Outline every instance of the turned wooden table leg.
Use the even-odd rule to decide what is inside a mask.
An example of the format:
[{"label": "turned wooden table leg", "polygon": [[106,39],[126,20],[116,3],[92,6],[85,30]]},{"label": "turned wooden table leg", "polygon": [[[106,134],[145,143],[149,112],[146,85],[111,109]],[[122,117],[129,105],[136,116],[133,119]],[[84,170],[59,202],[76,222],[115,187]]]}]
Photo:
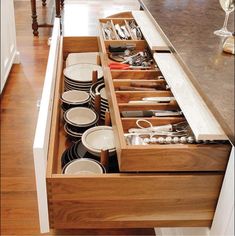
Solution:
[{"label": "turned wooden table leg", "polygon": [[47,2],[46,4],[46,0],[42,0],[42,6],[46,6]]},{"label": "turned wooden table leg", "polygon": [[32,16],[32,27],[34,36],[38,36],[38,24],[37,19],[36,4],[36,0],[31,0],[31,4]]},{"label": "turned wooden table leg", "polygon": [[65,6],[64,5],[64,0],[61,0],[61,7]]},{"label": "turned wooden table leg", "polygon": [[60,0],[55,0],[56,10],[56,17],[60,18],[61,17],[60,12]]}]

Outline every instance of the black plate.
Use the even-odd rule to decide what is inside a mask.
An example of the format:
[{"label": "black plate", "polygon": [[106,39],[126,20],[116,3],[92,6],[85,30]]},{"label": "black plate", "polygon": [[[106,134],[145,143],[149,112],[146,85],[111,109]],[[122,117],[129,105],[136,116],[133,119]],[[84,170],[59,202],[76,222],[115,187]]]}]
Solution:
[{"label": "black plate", "polygon": [[66,149],[63,153],[61,157],[61,163],[62,169],[69,161],[70,163],[70,161],[68,157],[68,149]]}]

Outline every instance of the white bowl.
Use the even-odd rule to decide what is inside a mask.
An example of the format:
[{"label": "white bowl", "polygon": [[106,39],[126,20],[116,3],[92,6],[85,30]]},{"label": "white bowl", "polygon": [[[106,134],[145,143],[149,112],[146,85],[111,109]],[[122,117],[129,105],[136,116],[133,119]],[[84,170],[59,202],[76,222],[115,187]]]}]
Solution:
[{"label": "white bowl", "polygon": [[101,150],[109,150],[109,154],[112,155],[114,155],[116,151],[115,139],[114,136],[113,132],[112,127],[106,126],[99,126],[88,129],[84,132],[82,136],[82,142],[89,152],[93,154],[93,155],[100,156],[101,152]]},{"label": "white bowl", "polygon": [[92,82],[92,73],[93,71],[97,71],[98,73],[98,79],[102,78],[103,76],[103,71],[101,66],[93,64],[88,64],[84,63],[82,64],[77,64],[69,66],[64,69],[64,76],[71,80],[79,82]]},{"label": "white bowl", "polygon": [[64,92],[61,97],[62,101],[69,104],[76,104],[83,103],[88,101],[90,97],[88,93],[84,91],[73,90],[69,90],[69,91]]},{"label": "white bowl", "polygon": [[68,164],[64,170],[64,174],[71,175],[82,175],[99,174],[103,174],[103,168],[97,162],[90,159],[84,158],[80,158],[82,159],[77,159]]},{"label": "white bowl", "polygon": [[89,108],[83,107],[75,107],[70,109],[65,112],[64,117],[66,121],[67,122],[72,125],[76,126],[80,127],[79,126],[83,127],[94,123],[98,120],[98,116],[97,115],[94,111]]}]

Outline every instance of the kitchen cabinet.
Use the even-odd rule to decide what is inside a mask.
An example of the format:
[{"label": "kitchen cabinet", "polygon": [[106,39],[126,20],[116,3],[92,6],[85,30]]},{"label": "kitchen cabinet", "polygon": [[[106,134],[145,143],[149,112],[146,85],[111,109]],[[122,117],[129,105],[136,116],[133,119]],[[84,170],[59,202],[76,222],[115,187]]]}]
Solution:
[{"label": "kitchen cabinet", "polygon": [[20,63],[20,55],[17,49],[16,40],[15,18],[14,13],[14,5],[13,0],[5,0],[1,1],[1,86],[0,84],[1,90],[1,94],[2,92],[4,87],[11,69],[12,65]]},{"label": "kitchen cabinet", "polygon": [[[180,66],[175,60],[169,49],[161,45],[165,40],[160,39],[160,47],[152,42],[152,39],[136,41],[137,48],[142,49],[146,46],[150,46],[158,69],[146,71],[118,70],[111,70],[108,66],[107,50],[110,42],[104,39],[102,35],[95,37],[61,37],[59,20],[55,19],[46,75],[34,144],[34,158],[38,197],[41,232],[46,232],[51,228],[63,229],[70,228],[109,228],[156,227],[198,227],[203,226],[207,227],[211,225],[230,151],[231,146],[226,140],[227,138],[219,124],[204,103]],[[78,53],[81,52],[100,52],[101,64],[103,68],[112,124],[115,133],[120,173],[108,173],[100,175],[74,176],[65,175],[61,173],[60,158],[63,152],[68,146],[62,123],[63,117],[60,105],[60,96],[63,91],[63,70],[66,59],[69,53]],[[176,74],[183,86],[187,86],[187,91],[183,91],[192,98],[185,102],[179,90],[177,82],[170,84],[172,94],[176,99],[196,137],[211,140],[222,140],[222,142],[205,144],[176,144],[137,146],[127,146],[124,139],[124,131],[135,123],[135,119],[123,119],[120,115],[121,110],[140,109],[144,107],[124,104],[128,96],[141,96],[136,93],[121,94],[115,91],[115,83],[119,80],[129,79],[133,76],[141,80],[149,76],[154,78],[158,74],[163,75],[169,84],[172,79],[172,73]],[[150,119],[155,125],[179,122],[179,118],[168,118],[159,119],[155,118]],[[120,20],[135,18],[138,24],[138,12],[121,14],[122,18],[117,15],[114,16]],[[196,125],[193,118],[194,110],[190,101],[194,101],[194,107],[199,113]],[[170,72],[166,66],[169,61],[171,65]],[[167,106],[162,105],[157,108],[165,110]],[[124,44],[125,40],[119,43]]]}]

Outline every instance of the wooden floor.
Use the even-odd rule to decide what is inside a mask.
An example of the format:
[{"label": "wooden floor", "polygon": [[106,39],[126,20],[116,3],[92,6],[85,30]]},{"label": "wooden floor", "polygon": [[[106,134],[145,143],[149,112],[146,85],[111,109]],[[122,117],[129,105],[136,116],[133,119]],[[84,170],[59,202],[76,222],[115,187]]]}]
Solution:
[{"label": "wooden floor", "polygon": [[[1,235],[40,235],[39,229],[37,207],[32,147],[38,112],[36,104],[41,95],[46,67],[48,51],[47,41],[52,29],[47,28],[39,29],[39,37],[32,37],[30,10],[30,0],[15,0],[15,7],[18,48],[20,52],[21,64],[14,65],[10,73],[9,78],[1,98]],[[118,230],[90,230],[68,231],[52,231],[47,235],[154,235],[154,229],[134,229],[130,230],[124,229]],[[97,1],[89,0],[89,9],[94,13],[92,20],[99,14],[109,13],[109,8],[113,6],[117,11],[121,11],[127,8],[136,7],[136,0]],[[45,21],[48,13],[46,9],[41,9],[41,3],[38,1],[39,9],[39,21]],[[76,0],[84,6],[88,1],[84,1]],[[97,31],[90,29],[89,33]],[[96,24],[89,19],[93,26]],[[98,7],[91,7],[96,4]]]}]

